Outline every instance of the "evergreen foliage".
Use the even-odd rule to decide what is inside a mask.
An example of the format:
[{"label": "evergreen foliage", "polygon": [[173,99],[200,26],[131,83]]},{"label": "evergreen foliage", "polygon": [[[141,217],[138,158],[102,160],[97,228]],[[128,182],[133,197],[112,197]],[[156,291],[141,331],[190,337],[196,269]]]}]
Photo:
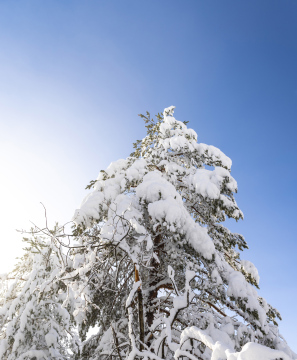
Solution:
[{"label": "evergreen foliage", "polygon": [[[259,276],[256,268],[250,261],[240,259],[240,251],[248,247],[242,235],[230,232],[223,224],[226,217],[241,220],[243,216],[234,198],[238,185],[231,175],[231,160],[218,149],[209,145],[197,143],[197,133],[173,117],[174,107],[169,107],[152,119],[149,113],[141,116],[147,129],[147,137],[134,143],[134,151],[129,157],[110,164],[87,188],[92,190],[74,215],[75,227],[72,234],[66,234],[63,228],[34,230],[44,235],[26,241],[31,244],[12,275],[2,277],[0,351],[1,359],[77,359],[81,360],[168,359],[222,360],[247,359],[297,359],[279,333],[276,319],[280,317],[278,311],[257,295]],[[88,329],[97,328],[95,336],[87,337]]]}]

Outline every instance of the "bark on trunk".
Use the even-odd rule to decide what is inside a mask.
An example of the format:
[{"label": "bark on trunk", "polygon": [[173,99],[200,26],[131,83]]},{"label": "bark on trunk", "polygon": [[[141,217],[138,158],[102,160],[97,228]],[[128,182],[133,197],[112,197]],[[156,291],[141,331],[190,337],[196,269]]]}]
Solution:
[{"label": "bark on trunk", "polygon": [[[143,349],[144,339],[144,322],[143,303],[143,297],[142,292],[140,286],[137,291],[138,299],[138,310],[139,324],[140,342],[140,351],[144,350]],[[135,264],[135,282],[138,282],[140,279],[138,270]]]},{"label": "bark on trunk", "polygon": [[[157,300],[158,288],[157,290],[157,285],[160,281],[161,279],[158,273],[159,267],[160,265],[155,258],[153,258],[151,263],[150,266],[154,267],[152,268],[150,276],[151,280],[150,281],[149,286],[151,289],[149,292],[147,302],[148,300],[148,310],[146,315],[148,327],[149,327],[153,324],[155,311],[154,308],[157,305],[153,303],[156,298]],[[161,235],[159,235],[155,237],[154,242],[154,250],[157,256],[160,258],[160,253],[164,246],[165,245],[161,244],[162,239]]]}]

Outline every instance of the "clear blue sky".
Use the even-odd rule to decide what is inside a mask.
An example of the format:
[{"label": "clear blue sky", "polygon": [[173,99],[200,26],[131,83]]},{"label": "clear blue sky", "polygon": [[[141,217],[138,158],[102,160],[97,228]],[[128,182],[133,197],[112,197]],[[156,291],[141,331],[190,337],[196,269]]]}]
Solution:
[{"label": "clear blue sky", "polygon": [[241,257],[255,263],[260,273],[260,293],[282,313],[284,319],[279,328],[293,349],[297,351],[297,315],[296,306],[297,286],[296,253],[296,197],[297,63],[297,0],[225,1],[173,1],[107,1],[26,1],[0,0],[0,96],[1,226],[3,230],[0,264],[1,273],[19,253],[20,242],[13,228],[30,227],[29,219],[38,222],[42,210],[38,202],[45,202],[51,220],[66,221],[80,204],[86,184],[112,161],[130,155],[133,140],[144,137],[145,131],[138,114],[147,110],[156,113],[171,105],[176,105],[176,119],[190,121],[189,126],[197,131],[199,141],[217,146],[233,160],[232,174],[238,182],[237,202],[245,214],[245,221],[230,224],[231,229],[244,234],[250,247]]}]

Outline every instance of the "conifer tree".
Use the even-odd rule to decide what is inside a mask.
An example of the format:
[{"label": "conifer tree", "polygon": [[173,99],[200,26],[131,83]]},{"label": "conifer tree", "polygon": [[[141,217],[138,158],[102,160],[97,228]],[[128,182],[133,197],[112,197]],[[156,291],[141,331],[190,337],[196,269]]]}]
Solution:
[{"label": "conifer tree", "polygon": [[[234,197],[238,185],[231,175],[231,160],[217,148],[197,142],[197,133],[173,117],[173,105],[152,119],[149,113],[140,115],[146,124],[147,136],[134,144],[134,152],[127,158],[111,163],[88,187],[91,191],[74,215],[75,228],[71,234],[64,233],[64,228],[42,231],[50,239],[38,247],[42,253],[28,271],[31,289],[26,277],[21,285],[22,270],[18,270],[18,278],[11,291],[3,290],[0,316],[2,320],[0,351],[3,359],[30,359],[30,351],[43,351],[38,359],[64,359],[71,358],[79,360],[187,359],[196,360],[277,360],[293,360],[297,358],[279,333],[277,321],[281,314],[258,295],[259,277],[257,269],[251,262],[241,259],[240,252],[248,247],[243,236],[228,230],[224,224],[225,218],[244,219]],[[32,322],[28,315],[41,314],[42,322]],[[26,342],[11,341],[11,334],[19,334]],[[34,309],[25,310],[27,300],[34,302]],[[50,299],[53,311],[49,312],[44,299]],[[91,329],[97,332],[90,337],[87,332]],[[23,312],[29,326],[24,327]],[[35,341],[33,331],[40,336]],[[26,256],[31,256],[32,248]]]},{"label": "conifer tree", "polygon": [[197,133],[173,117],[174,107],[169,107],[153,121],[149,113],[141,116],[146,124],[147,136],[134,144],[135,151],[129,157],[110,164],[89,187],[93,189],[76,212],[74,219],[77,225],[75,233],[84,249],[75,255],[75,262],[80,265],[75,270],[73,281],[69,286],[79,288],[77,296],[84,295],[86,312],[81,330],[85,333],[89,326],[99,325],[99,333],[83,344],[83,359],[127,358],[174,359],[184,358],[195,359],[237,359],[236,352],[270,351],[268,356],[291,359],[295,356],[278,333],[276,318],[280,318],[279,312],[257,294],[259,275],[254,265],[246,260],[241,260],[239,252],[248,247],[243,236],[229,231],[223,224],[226,217],[238,220],[244,218],[234,198],[238,185],[231,175],[231,160],[218,149],[212,146],[197,143]]}]

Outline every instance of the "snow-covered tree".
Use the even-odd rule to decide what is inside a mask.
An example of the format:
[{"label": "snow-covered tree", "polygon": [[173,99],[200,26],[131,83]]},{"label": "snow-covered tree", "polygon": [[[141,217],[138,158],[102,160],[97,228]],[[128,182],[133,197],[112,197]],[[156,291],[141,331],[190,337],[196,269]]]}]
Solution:
[{"label": "snow-covered tree", "polygon": [[276,319],[280,314],[257,294],[259,276],[256,268],[250,261],[240,259],[239,251],[248,248],[243,236],[229,231],[223,224],[226,217],[238,220],[244,217],[234,198],[238,185],[231,175],[231,160],[218,149],[212,146],[197,143],[197,134],[184,123],[176,120],[173,116],[174,107],[169,107],[153,121],[148,114],[143,116],[147,129],[147,136],[134,144],[135,151],[127,158],[114,162],[89,185],[94,189],[85,199],[74,217],[77,226],[75,233],[84,249],[74,254],[75,269],[68,286],[77,288],[77,296],[84,296],[85,306],[76,310],[81,314],[83,334],[91,326],[99,326],[99,333],[84,343],[83,359],[125,358],[176,359],[180,357],[194,359],[237,359],[236,352],[264,351],[265,347],[271,348],[268,356],[291,359],[295,356],[279,334]]},{"label": "snow-covered tree", "polygon": [[[63,228],[47,233],[50,240],[45,250],[56,254],[50,267],[44,266],[46,257],[39,257],[28,276],[32,285],[36,279],[38,286],[28,290],[28,279],[21,285],[22,271],[13,288],[2,296],[2,328],[0,349],[7,359],[21,359],[23,355],[17,348],[10,336],[19,332],[21,337],[26,336],[22,315],[27,297],[34,296],[34,310],[27,311],[43,312],[44,323],[37,323],[38,330],[33,330],[42,340],[33,342],[30,336],[28,348],[45,351],[49,359],[72,357],[81,360],[167,359],[216,360],[254,360],[297,359],[278,331],[276,319],[281,317],[277,311],[257,294],[259,275],[253,263],[240,259],[240,252],[248,247],[242,235],[233,233],[224,226],[225,218],[242,219],[243,215],[234,198],[238,185],[231,175],[231,160],[217,148],[197,142],[197,133],[173,117],[174,106],[166,109],[153,120],[148,113],[141,116],[146,124],[147,136],[134,144],[135,151],[127,158],[111,163],[88,187],[92,190],[74,215],[75,227],[72,234],[65,234]],[[56,311],[50,319],[45,299],[49,299]],[[52,343],[47,340],[47,334],[56,340]],[[90,328],[95,335],[87,336]],[[39,265],[42,270],[33,275]],[[74,336],[77,330],[81,342]],[[28,324],[37,324],[28,319]],[[17,298],[18,310],[14,304]]]},{"label": "snow-covered tree", "polygon": [[61,262],[55,244],[33,236],[29,239],[25,239],[27,246],[24,256],[20,259],[13,272],[1,277],[0,316],[0,359],[5,360],[40,360],[57,359],[61,360],[72,359],[77,352],[79,343],[77,335],[72,329],[71,315],[62,304],[66,297],[64,282],[56,281],[56,274],[60,272]]}]

